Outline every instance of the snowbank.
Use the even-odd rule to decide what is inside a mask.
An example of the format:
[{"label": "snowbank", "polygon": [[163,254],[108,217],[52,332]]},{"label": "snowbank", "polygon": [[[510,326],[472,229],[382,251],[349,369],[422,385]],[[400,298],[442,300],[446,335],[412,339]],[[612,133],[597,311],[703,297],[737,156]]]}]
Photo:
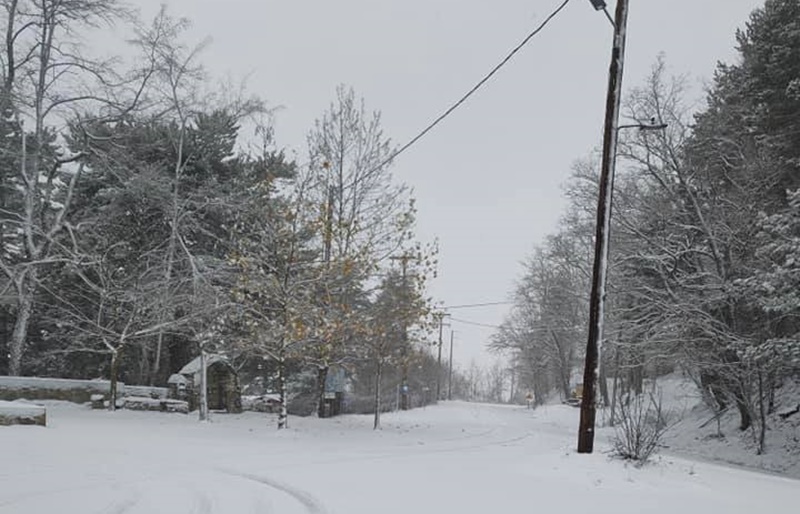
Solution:
[{"label": "snowbank", "polygon": [[[800,413],[790,414],[800,402],[800,384],[787,379],[783,387],[776,391],[776,403],[774,412],[768,415],[765,451],[762,455],[757,455],[755,424],[759,423],[755,419],[753,430],[739,431],[739,415],[735,409],[729,409],[719,417],[697,397],[676,425],[665,434],[664,441],[668,453],[684,455],[697,459],[719,462],[800,478]],[[674,387],[676,380],[672,379],[665,382],[666,388]]]},{"label": "snowbank", "polygon": [[44,406],[18,401],[12,402],[0,400],[0,425],[35,425],[46,426],[46,409]]},{"label": "snowbank", "polygon": [[122,404],[123,408],[131,410],[161,411],[164,412],[175,412],[188,414],[189,410],[188,402],[170,399],[157,399],[145,397],[128,396],[122,399]]},{"label": "snowbank", "polygon": [[[69,401],[75,403],[85,403],[91,401],[91,396],[100,394],[108,397],[110,390],[110,380],[84,380],[55,378],[21,377],[0,376],[0,400],[14,400],[18,399],[39,400],[56,400]],[[161,387],[131,386],[118,381],[118,396],[136,396],[165,399],[169,390]]]},{"label": "snowbank", "polygon": [[162,387],[140,386],[123,385],[120,392],[126,396],[139,397],[147,397],[157,399],[166,399],[168,395],[168,389]]},{"label": "snowbank", "polygon": [[[92,394],[108,394],[110,387],[110,382],[106,380],[82,380],[51,378],[0,376],[0,399],[5,400],[25,399],[32,400],[50,399],[68,401],[76,403],[89,402]],[[120,391],[124,390],[124,384],[118,382],[118,387]]]}]

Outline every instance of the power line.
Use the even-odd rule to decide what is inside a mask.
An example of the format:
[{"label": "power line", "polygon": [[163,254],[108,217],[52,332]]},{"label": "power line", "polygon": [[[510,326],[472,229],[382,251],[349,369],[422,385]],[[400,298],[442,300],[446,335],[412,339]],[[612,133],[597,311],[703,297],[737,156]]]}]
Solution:
[{"label": "power line", "polygon": [[[575,326],[553,325],[535,323],[525,327],[525,328],[536,331],[555,331],[567,329],[569,330],[573,330],[581,326]],[[457,318],[450,316],[449,319],[454,322],[469,325],[486,328],[497,329],[502,329],[502,326],[478,322]]]},{"label": "power line", "polygon": [[530,33],[498,64],[464,95],[418,134],[375,167],[375,171],[386,165],[415,144],[459,107],[485,84],[521,50],[529,41],[543,30],[549,23],[554,18],[566,7],[570,0],[564,0],[539,26]]},{"label": "power line", "polygon": [[450,317],[450,320],[455,322],[469,325],[481,327],[485,328],[500,329],[501,327],[497,325],[486,324]]},{"label": "power line", "polygon": [[474,308],[487,306],[510,305],[515,303],[511,301],[501,301],[499,302],[492,302],[471,304],[467,304],[448,306],[440,307],[445,310],[451,309],[455,309]]}]

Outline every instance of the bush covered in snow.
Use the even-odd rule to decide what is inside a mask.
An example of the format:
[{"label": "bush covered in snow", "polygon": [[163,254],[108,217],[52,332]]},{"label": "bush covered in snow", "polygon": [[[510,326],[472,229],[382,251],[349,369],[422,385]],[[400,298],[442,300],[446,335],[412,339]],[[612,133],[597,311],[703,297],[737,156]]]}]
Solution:
[{"label": "bush covered in snow", "polygon": [[646,395],[631,395],[620,401],[619,412],[615,435],[612,441],[614,454],[619,457],[642,464],[646,463],[657,450],[664,434],[668,428],[667,418],[669,414],[663,410],[661,399],[654,394]]}]

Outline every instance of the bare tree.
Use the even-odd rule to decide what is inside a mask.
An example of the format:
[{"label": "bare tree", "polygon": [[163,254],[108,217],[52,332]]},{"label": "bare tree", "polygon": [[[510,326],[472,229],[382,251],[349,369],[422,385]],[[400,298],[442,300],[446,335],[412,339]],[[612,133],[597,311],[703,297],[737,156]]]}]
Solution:
[{"label": "bare tree", "polygon": [[322,294],[327,308],[325,333],[307,355],[308,362],[318,369],[319,411],[322,416],[324,387],[330,365],[345,363],[351,356],[347,347],[353,336],[348,332],[360,323],[354,319],[358,311],[353,308],[356,294],[363,282],[376,271],[378,263],[386,259],[407,240],[409,220],[413,215],[409,207],[406,188],[393,183],[388,167],[392,149],[382,131],[379,112],[367,113],[363,100],[359,103],[352,89],[340,85],[335,101],[309,134],[310,169],[317,178],[312,197],[318,206],[320,235],[324,259],[333,280],[326,285]]},{"label": "bare tree", "polygon": [[45,284],[40,287],[54,300],[51,313],[54,317],[54,323],[61,328],[70,340],[70,344],[57,353],[84,353],[108,355],[110,359],[109,375],[110,383],[110,410],[116,409],[118,393],[117,388],[121,357],[132,345],[143,344],[146,339],[163,330],[177,331],[196,320],[189,316],[166,323],[160,322],[157,314],[160,308],[157,292],[163,285],[156,270],[145,262],[132,269],[122,266],[111,257],[113,247],[86,257],[80,265],[70,264],[67,268],[78,280],[68,289],[52,288]]}]

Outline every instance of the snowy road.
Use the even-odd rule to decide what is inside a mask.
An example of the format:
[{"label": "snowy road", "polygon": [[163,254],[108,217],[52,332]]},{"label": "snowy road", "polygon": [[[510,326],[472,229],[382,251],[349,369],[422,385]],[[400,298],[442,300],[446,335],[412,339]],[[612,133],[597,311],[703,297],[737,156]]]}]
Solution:
[{"label": "snowy road", "polygon": [[725,510],[729,514],[790,510],[800,502],[800,482],[671,458],[644,469],[635,469],[601,455],[579,456],[572,451],[578,409],[559,406],[530,411],[523,408],[455,403],[384,417],[384,431],[372,432],[370,418],[350,416],[329,420],[292,418],[292,429],[278,433],[270,419],[251,413],[239,416],[217,415],[211,424],[199,424],[190,416],[129,412],[98,412],[75,406],[51,405],[48,414],[49,427],[2,427],[0,435],[0,514],[101,513],[127,514],[304,513],[470,513],[517,512],[557,507],[557,512],[576,512],[590,507],[593,512],[668,514]]}]

